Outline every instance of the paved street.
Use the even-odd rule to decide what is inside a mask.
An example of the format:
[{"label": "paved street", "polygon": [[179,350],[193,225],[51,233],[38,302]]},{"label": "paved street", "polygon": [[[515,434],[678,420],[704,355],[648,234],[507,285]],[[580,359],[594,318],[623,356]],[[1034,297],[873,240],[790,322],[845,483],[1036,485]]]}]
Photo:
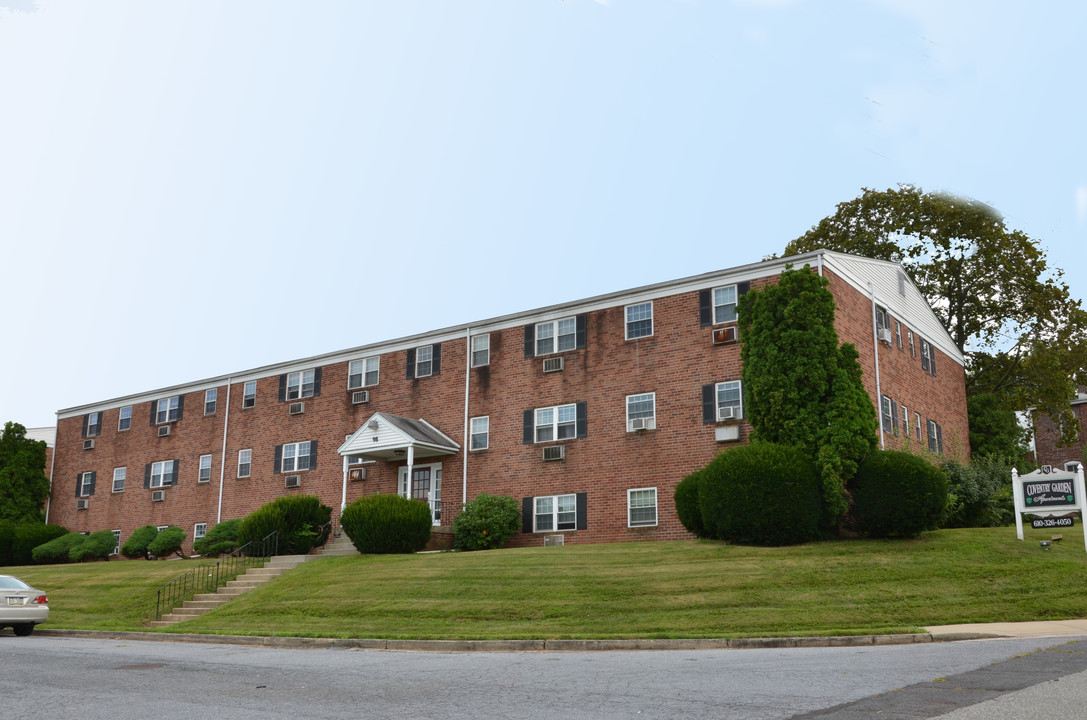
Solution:
[{"label": "paved street", "polygon": [[901,693],[880,701],[875,695],[987,668],[1004,660],[1065,644],[1070,638],[1023,638],[890,646],[731,650],[604,652],[435,653],[313,649],[279,649],[233,645],[33,636],[22,638],[0,633],[0,692],[7,717],[71,717],[120,720],[163,716],[249,718],[296,716],[311,718],[444,718],[462,716],[537,718],[787,718],[856,702],[892,703]]}]

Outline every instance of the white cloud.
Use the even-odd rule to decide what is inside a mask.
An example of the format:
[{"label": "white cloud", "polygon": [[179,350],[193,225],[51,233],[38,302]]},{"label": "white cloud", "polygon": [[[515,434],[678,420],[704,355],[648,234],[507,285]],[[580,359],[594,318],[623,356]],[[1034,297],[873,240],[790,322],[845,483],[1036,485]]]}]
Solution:
[{"label": "white cloud", "polygon": [[1077,221],[1081,224],[1087,222],[1087,186],[1081,186],[1076,189],[1075,195],[1076,201],[1076,211]]}]

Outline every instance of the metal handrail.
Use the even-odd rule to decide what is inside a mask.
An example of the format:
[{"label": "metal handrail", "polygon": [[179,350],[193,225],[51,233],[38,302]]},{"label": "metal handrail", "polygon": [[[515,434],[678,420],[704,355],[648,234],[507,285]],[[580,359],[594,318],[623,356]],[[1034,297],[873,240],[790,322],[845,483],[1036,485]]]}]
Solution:
[{"label": "metal handrail", "polygon": [[157,591],[155,614],[155,621],[160,620],[162,615],[188,600],[199,592],[208,593],[217,592],[220,587],[252,567],[261,567],[267,559],[276,555],[278,551],[278,534],[277,530],[259,541],[250,542],[211,564],[198,565],[164,584]]}]

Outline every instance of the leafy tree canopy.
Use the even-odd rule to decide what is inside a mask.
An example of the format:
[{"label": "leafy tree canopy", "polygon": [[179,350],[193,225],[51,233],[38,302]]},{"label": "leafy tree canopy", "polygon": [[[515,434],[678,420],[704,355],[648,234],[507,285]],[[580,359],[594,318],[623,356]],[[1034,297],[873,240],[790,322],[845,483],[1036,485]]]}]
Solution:
[{"label": "leafy tree canopy", "polygon": [[46,443],[26,438],[26,428],[18,423],[6,422],[0,436],[0,520],[29,521],[41,522],[44,518],[44,503],[49,494],[49,482],[44,470],[46,459]]},{"label": "leafy tree canopy", "polygon": [[1087,384],[1087,314],[1080,301],[1071,298],[1061,270],[1050,267],[1038,242],[1019,230],[1010,230],[996,210],[976,200],[945,194],[926,192],[911,185],[883,191],[864,189],[860,197],[838,204],[836,212],[787,245],[783,254],[789,256],[822,248],[902,263],[967,359],[967,395],[993,393],[1005,410],[1035,407],[1051,416],[1060,427],[1066,443],[1075,440],[1075,421],[1069,404],[1078,384]]}]

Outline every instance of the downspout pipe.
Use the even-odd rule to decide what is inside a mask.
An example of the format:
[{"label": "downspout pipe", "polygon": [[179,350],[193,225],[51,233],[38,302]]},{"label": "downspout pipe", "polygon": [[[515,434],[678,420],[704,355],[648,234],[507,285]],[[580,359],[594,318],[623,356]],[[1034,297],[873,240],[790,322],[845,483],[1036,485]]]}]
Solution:
[{"label": "downspout pipe", "polygon": [[882,423],[882,398],[880,376],[879,351],[879,341],[876,320],[876,302],[873,282],[869,282],[868,285],[871,301],[871,322],[873,342],[876,391],[876,398],[877,420],[879,428],[880,449],[885,451],[885,435]]},{"label": "downspout pipe", "polygon": [[466,330],[466,365],[464,407],[464,429],[462,449],[462,508],[467,502],[468,455],[470,448],[469,405],[472,355],[471,344],[471,330],[469,326]]},{"label": "downspout pipe", "polygon": [[[51,500],[53,496],[53,476],[55,465],[55,460],[57,453],[57,434],[54,432],[53,450],[50,462],[49,477],[49,494],[46,499],[45,516],[45,523],[48,524],[49,520],[49,515],[51,507]],[[58,412],[57,423],[57,427],[59,427],[59,414]]]},{"label": "downspout pipe", "polygon": [[217,515],[216,524],[221,522],[224,487],[225,467],[229,419],[232,378],[228,378],[227,385],[226,408],[224,416],[224,421],[220,471]]}]

